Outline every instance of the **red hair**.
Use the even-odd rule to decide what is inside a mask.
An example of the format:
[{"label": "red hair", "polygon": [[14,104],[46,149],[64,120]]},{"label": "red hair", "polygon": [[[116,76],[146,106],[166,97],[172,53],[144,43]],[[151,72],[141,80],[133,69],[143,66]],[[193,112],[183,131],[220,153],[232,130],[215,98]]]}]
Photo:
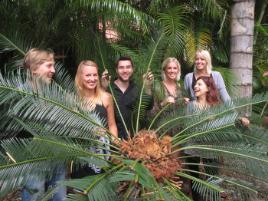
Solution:
[{"label": "red hair", "polygon": [[209,105],[216,105],[220,103],[220,100],[218,95],[218,91],[216,87],[215,83],[212,77],[210,76],[211,77],[206,76],[202,76],[197,79],[198,80],[202,79],[208,88],[208,91],[206,95],[206,101],[207,101]]}]

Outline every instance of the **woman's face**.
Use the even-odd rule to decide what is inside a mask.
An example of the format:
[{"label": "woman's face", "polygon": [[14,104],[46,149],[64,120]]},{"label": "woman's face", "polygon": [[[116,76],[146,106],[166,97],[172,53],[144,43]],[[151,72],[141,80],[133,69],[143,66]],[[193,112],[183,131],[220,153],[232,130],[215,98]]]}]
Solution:
[{"label": "woman's face", "polygon": [[200,71],[205,70],[206,70],[207,66],[207,63],[205,59],[201,54],[202,53],[197,53],[195,59],[195,64],[196,70]]},{"label": "woman's face", "polygon": [[177,78],[177,77],[179,73],[179,69],[178,65],[174,62],[169,62],[165,68],[164,70],[166,78],[171,80],[175,80],[176,82]]},{"label": "woman's face", "polygon": [[91,90],[96,88],[98,83],[99,78],[98,75],[98,71],[96,67],[94,66],[90,66],[84,65],[83,69],[82,67],[81,77],[82,85],[84,89],[88,89]]},{"label": "woman's face", "polygon": [[207,91],[208,93],[208,88],[204,81],[201,79],[197,80],[197,81],[194,87],[194,93],[196,97],[206,96]]}]

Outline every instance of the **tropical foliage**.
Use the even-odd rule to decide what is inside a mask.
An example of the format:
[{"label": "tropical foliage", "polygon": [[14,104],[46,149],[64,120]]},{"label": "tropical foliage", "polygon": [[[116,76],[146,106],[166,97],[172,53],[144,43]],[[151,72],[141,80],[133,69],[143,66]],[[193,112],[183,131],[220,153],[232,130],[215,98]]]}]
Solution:
[{"label": "tropical foliage", "polygon": [[[194,189],[207,200],[220,200],[220,192],[224,192],[224,184],[233,185],[248,193],[256,193],[258,190],[245,180],[246,176],[254,177],[254,180],[267,181],[267,131],[259,127],[252,125],[252,129],[243,130],[236,125],[238,115],[237,110],[248,105],[261,103],[268,100],[267,94],[257,95],[252,100],[234,100],[230,106],[223,105],[218,107],[212,108],[207,111],[198,111],[192,115],[181,109],[167,116],[156,115],[150,130],[138,132],[136,137],[127,142],[112,144],[109,156],[111,160],[106,160],[102,154],[98,154],[87,148],[92,147],[104,148],[99,138],[105,134],[100,129],[105,129],[107,138],[110,138],[110,134],[103,125],[103,121],[95,114],[84,109],[83,105],[73,93],[55,83],[50,86],[42,85],[38,91],[34,90],[23,82],[23,76],[19,74],[5,78],[1,75],[0,84],[0,91],[1,103],[9,103],[8,115],[13,117],[14,121],[9,124],[10,128],[16,129],[19,125],[32,135],[33,139],[11,138],[0,141],[2,149],[1,156],[1,196],[12,190],[22,186],[33,177],[51,176],[53,169],[60,165],[67,165],[69,161],[83,165],[88,163],[97,165],[103,169],[102,173],[79,179],[66,180],[60,184],[78,189],[84,193],[68,195],[68,200],[116,200],[138,198],[145,200],[189,200],[188,195],[183,190],[183,181],[192,180]],[[211,159],[203,164],[205,171],[193,170],[189,166],[200,166],[200,162],[189,162],[191,158],[197,157]],[[172,138],[167,138],[166,135],[170,129],[180,127]],[[158,169],[159,165],[167,165],[169,160],[175,160],[173,164],[164,169]],[[44,199],[48,198],[57,189],[52,189]],[[233,164],[239,159],[242,164]],[[69,83],[62,77],[62,83]],[[139,151],[144,150],[143,154]]]},{"label": "tropical foliage", "polygon": [[[35,1],[31,0],[15,1],[3,0],[0,5],[0,53],[1,67],[10,73],[1,74],[0,81],[1,124],[1,151],[0,160],[1,196],[24,185],[31,178],[49,176],[58,165],[69,165],[70,160],[78,164],[94,164],[103,169],[103,173],[79,179],[66,180],[60,184],[80,190],[84,193],[67,195],[69,200],[127,200],[138,197],[144,200],[189,200],[190,198],[184,188],[190,179],[193,183],[193,188],[207,200],[219,200],[221,191],[226,191],[225,187],[235,186],[246,194],[256,193],[260,190],[248,178],[267,183],[267,131],[253,124],[248,130],[237,125],[238,110],[248,105],[263,103],[267,101],[267,94],[258,94],[251,100],[234,100],[230,106],[225,105],[189,115],[184,109],[167,114],[162,110],[149,121],[144,134],[152,132],[158,137],[146,141],[157,157],[132,157],[129,150],[124,149],[124,143],[132,144],[134,148],[142,145],[134,142],[145,140],[143,136],[118,144],[111,144],[110,160],[89,150],[88,147],[103,147],[98,137],[104,135],[99,128],[105,129],[105,137],[110,138],[109,132],[104,128],[102,120],[97,115],[86,110],[74,93],[72,77],[59,64],[54,83],[50,86],[41,86],[37,92],[25,83],[25,76],[21,71],[9,72],[21,65],[21,59],[30,47],[52,48],[56,53],[56,57],[73,74],[76,65],[82,59],[88,58],[94,60],[101,66],[101,70],[108,69],[110,74],[114,73],[114,62],[119,55],[129,55],[133,58],[136,68],[135,77],[143,91],[144,86],[140,80],[142,74],[150,70],[154,72],[156,79],[160,78],[159,67],[162,60],[168,56],[175,56],[180,59],[185,73],[192,67],[195,50],[200,47],[212,50],[215,66],[228,67],[229,1],[192,0],[188,1],[165,0],[157,1],[122,1],[118,0],[86,1]],[[266,28],[260,25],[256,45],[255,66],[259,68],[261,73],[267,66],[265,54]],[[165,164],[166,157],[173,161],[175,157],[179,165],[162,175],[170,175],[159,180],[154,171],[160,169],[156,164]],[[33,139],[7,138],[5,136],[13,136],[23,129],[32,135]],[[136,110],[136,118],[144,118],[142,92]],[[108,41],[106,33],[111,29],[117,31],[117,39]],[[171,128],[178,132],[165,144],[164,140]],[[194,157],[210,159],[203,164],[189,160]],[[141,128],[139,121],[135,121],[134,129],[138,135]],[[43,199],[48,199],[58,188],[50,190]],[[205,171],[193,170],[190,166],[205,168]],[[151,151],[145,149],[146,154]]]},{"label": "tropical foliage", "polygon": [[[185,200],[191,199],[182,190],[183,185],[182,180],[192,180],[194,189],[200,193],[204,198],[211,200],[219,200],[220,192],[224,191],[224,186],[214,185],[218,182],[231,184],[249,192],[257,192],[247,181],[243,182],[243,178],[235,177],[231,172],[240,175],[254,176],[256,180],[265,180],[267,160],[266,151],[266,131],[257,127],[244,133],[235,126],[237,115],[236,110],[248,105],[261,103],[267,101],[267,95],[259,95],[251,100],[236,100],[229,106],[222,106],[218,108],[213,108],[207,111],[190,114],[183,110],[175,111],[167,116],[157,114],[149,126],[151,131],[143,131],[144,135],[137,131],[137,137],[129,141],[111,145],[111,160],[104,160],[103,155],[94,153],[87,147],[97,147],[102,148],[102,144],[98,137],[103,135],[100,128],[106,131],[108,139],[110,136],[101,119],[95,114],[84,109],[83,105],[68,87],[72,81],[61,72],[62,77],[57,77],[61,86],[54,82],[51,86],[41,85],[38,91],[34,90],[26,84],[23,75],[11,75],[7,78],[1,77],[0,89],[1,103],[9,103],[8,116],[13,117],[14,121],[9,124],[9,128],[16,132],[17,128],[23,128],[34,136],[32,140],[17,138],[2,140],[3,151],[2,155],[1,176],[3,184],[1,188],[2,195],[21,186],[32,177],[50,176],[56,166],[65,165],[70,161],[83,165],[87,163],[94,164],[102,168],[104,173],[80,179],[68,180],[60,184],[81,190],[83,194],[69,194],[69,200],[111,200],[135,198],[140,197],[145,200],[150,199],[160,200],[158,199],[170,200],[174,199]],[[148,71],[154,61],[158,59],[158,54],[161,50],[163,38],[162,33],[159,38],[149,46],[147,50],[149,59],[144,72]],[[188,162],[191,157],[208,158],[212,160],[204,164],[208,171],[194,171],[189,165],[200,166],[199,162]],[[157,164],[167,165],[167,161],[175,160],[179,163],[164,169],[168,172],[160,173]],[[174,136],[165,143],[165,136],[172,128],[180,128]],[[237,164],[234,169],[234,165],[231,161],[243,160],[243,165]],[[143,157],[137,151],[144,147]],[[203,180],[191,173],[203,175]],[[53,189],[46,197],[52,194],[57,189]],[[143,104],[140,100],[138,108],[141,108]],[[149,146],[143,147],[142,142]],[[135,129],[139,130],[138,123]],[[155,137],[160,136],[160,141]],[[258,172],[261,167],[262,173]]]}]

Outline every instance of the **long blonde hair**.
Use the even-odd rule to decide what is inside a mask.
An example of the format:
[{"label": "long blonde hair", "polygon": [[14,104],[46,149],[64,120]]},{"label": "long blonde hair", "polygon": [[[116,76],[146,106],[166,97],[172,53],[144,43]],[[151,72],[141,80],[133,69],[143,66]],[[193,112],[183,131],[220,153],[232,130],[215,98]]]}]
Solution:
[{"label": "long blonde hair", "polygon": [[[196,55],[199,54],[206,60],[207,64],[206,68],[207,74],[208,74],[210,75],[212,71],[212,65],[211,56],[209,52],[210,51],[204,50],[198,50],[196,53]],[[196,67],[194,67],[194,72],[196,72]]]},{"label": "long blonde hair", "polygon": [[[83,86],[81,78],[83,68],[86,66],[96,67],[97,71],[98,69],[98,67],[96,63],[90,60],[82,60],[78,66],[75,78],[75,84],[78,95],[83,99],[85,98],[85,89]],[[95,94],[94,98],[90,100],[91,104],[92,104],[95,106],[97,104],[101,104],[102,106],[102,96],[104,92],[100,85],[100,83],[99,78],[97,84],[97,85],[95,89]]]},{"label": "long blonde hair", "polygon": [[162,63],[162,73],[161,71],[162,79],[165,80],[166,80],[166,76],[164,70],[165,72],[165,69],[169,63],[173,62],[176,63],[177,67],[178,65],[178,74],[176,80],[178,81],[180,80],[181,72],[181,66],[178,60],[174,57],[169,57],[165,59]]}]

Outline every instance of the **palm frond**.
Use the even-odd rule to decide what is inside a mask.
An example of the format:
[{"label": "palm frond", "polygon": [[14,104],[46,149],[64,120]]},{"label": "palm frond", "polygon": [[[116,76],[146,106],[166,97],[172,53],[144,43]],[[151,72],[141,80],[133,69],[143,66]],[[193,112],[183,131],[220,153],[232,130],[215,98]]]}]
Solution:
[{"label": "palm frond", "polygon": [[[149,62],[146,62],[146,66],[142,68],[145,70],[144,73],[148,73],[152,67],[152,66],[155,61],[159,61],[159,57],[157,56],[159,52],[158,52],[162,42],[164,35],[163,37],[163,33],[161,33],[161,34],[157,39],[157,40],[150,45],[148,49],[148,55],[150,56],[143,60]],[[142,98],[144,91],[144,84],[143,82],[141,89],[140,95],[138,101],[138,105],[137,118],[135,130],[136,132],[137,133],[139,129],[139,125],[140,113],[141,108]]]},{"label": "palm frond", "polygon": [[26,52],[29,48],[28,44],[30,43],[24,41],[26,40],[17,32],[16,33],[12,33],[8,35],[4,35],[3,33],[0,33],[0,46],[3,52],[4,51],[14,51],[21,56],[24,56]]},{"label": "palm frond", "polygon": [[77,189],[85,193],[83,194],[86,195],[88,201],[89,200],[103,201],[108,200],[106,201],[113,200],[118,200],[117,196],[115,192],[115,188],[112,184],[107,177],[107,174],[103,173],[104,174],[100,174],[92,176],[85,177],[81,179],[74,179],[67,181],[64,182],[64,185]]},{"label": "palm frond", "polygon": [[178,176],[186,178],[192,180],[194,183],[193,189],[198,191],[199,194],[206,200],[215,200],[215,201],[219,200],[219,192],[223,191],[224,190],[220,187],[216,185],[210,183],[206,181],[204,181],[198,178],[192,176],[188,174],[182,172],[178,172],[177,174]]},{"label": "palm frond", "polygon": [[146,19],[150,18],[144,13],[139,11],[130,5],[131,4],[126,3],[116,0],[106,0],[99,2],[101,1],[94,0],[73,2],[75,1],[70,0],[70,4],[74,6],[83,7],[88,7],[92,9],[92,10],[103,11],[105,10],[107,13],[112,12],[110,13],[115,13],[124,17],[124,15],[131,16],[133,20],[138,26],[139,27],[146,31],[148,30]]},{"label": "palm frond", "polygon": [[215,0],[216,1],[204,0],[197,0],[196,2],[198,7],[202,10],[202,14],[205,15],[209,16],[215,19],[220,19],[222,17],[225,10],[226,9],[228,8],[228,4],[223,1],[219,1]]},{"label": "palm frond", "polygon": [[183,50],[184,42],[185,31],[186,31],[189,24],[189,21],[187,21],[188,17],[186,17],[187,13],[185,7],[181,6],[177,6],[175,7],[167,10],[166,13],[159,13],[158,16],[159,14],[158,20],[163,27],[163,30],[165,34],[169,40],[168,45],[167,56],[177,56],[178,54],[182,54]]},{"label": "palm frond", "polygon": [[193,28],[194,30],[191,29],[191,26],[185,34],[185,59],[187,63],[191,66],[193,65],[196,51],[199,49],[208,49],[210,46],[211,48],[212,38],[211,33],[208,29],[196,27]]},{"label": "palm frond", "polygon": [[56,73],[53,78],[56,83],[60,83],[60,86],[64,88],[66,90],[71,92],[75,91],[75,89],[74,82],[72,78],[65,68],[64,68],[63,64],[57,62],[55,65]]},{"label": "palm frond", "polygon": [[[71,128],[86,128],[87,132],[93,129],[92,125],[85,122],[90,122],[103,128],[106,130],[103,123],[103,120],[99,119],[97,115],[93,112],[85,111],[83,104],[79,106],[79,98],[72,94],[71,94],[64,90],[56,84],[49,86],[43,85],[37,93],[29,84],[19,82],[22,80],[15,79],[11,80],[2,78],[1,81],[0,94],[2,97],[2,103],[13,99],[18,100],[17,103],[14,103],[11,113],[16,114],[25,119],[35,119],[36,123],[49,120],[54,123],[52,127],[53,128],[61,130],[69,127],[69,131],[74,131],[76,130]],[[84,118],[84,123],[81,123],[81,116],[83,120]],[[22,86],[21,88],[17,88],[17,86]],[[76,117],[80,117],[79,119]]]}]

